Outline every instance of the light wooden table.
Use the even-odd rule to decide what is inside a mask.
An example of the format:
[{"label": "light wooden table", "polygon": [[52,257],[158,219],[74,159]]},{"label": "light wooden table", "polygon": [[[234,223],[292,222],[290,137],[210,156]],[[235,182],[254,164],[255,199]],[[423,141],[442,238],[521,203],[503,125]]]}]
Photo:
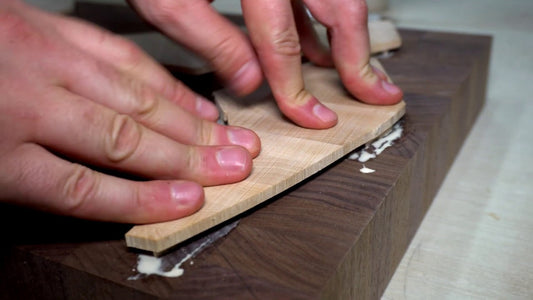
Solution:
[{"label": "light wooden table", "polygon": [[528,0],[518,0],[511,3],[493,0],[485,1],[445,1],[391,0],[388,15],[404,27],[449,31],[482,33],[494,35],[493,48],[486,106],[469,136],[395,274],[384,294],[383,299],[533,299],[533,201],[533,104],[531,100],[533,93],[533,32],[533,2]]}]

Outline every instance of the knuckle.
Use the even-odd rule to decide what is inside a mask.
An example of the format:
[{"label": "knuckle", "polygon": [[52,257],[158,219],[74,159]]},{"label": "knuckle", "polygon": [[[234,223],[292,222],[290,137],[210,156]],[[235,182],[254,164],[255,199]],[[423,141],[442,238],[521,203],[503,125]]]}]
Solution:
[{"label": "knuckle", "polygon": [[301,56],[301,47],[298,35],[296,30],[289,28],[285,28],[278,31],[273,34],[272,45],[275,53],[286,56]]},{"label": "knuckle", "polygon": [[145,84],[141,83],[134,79],[128,79],[132,81],[128,84],[133,92],[130,100],[129,107],[130,105],[129,114],[138,119],[146,119],[155,114],[158,108],[159,104],[159,98],[156,93],[152,88]]},{"label": "knuckle", "polygon": [[189,148],[187,153],[186,168],[185,170],[180,170],[180,177],[185,177],[182,179],[192,179],[197,174],[203,174],[202,176],[206,175],[209,168],[207,168],[208,163],[209,159],[208,153],[207,151],[203,151],[198,147],[192,146],[187,148]]},{"label": "knuckle", "polygon": [[295,91],[290,97],[295,105],[300,105],[304,104],[308,101],[309,97],[309,93],[304,89],[300,89],[296,91]]},{"label": "knuckle", "polygon": [[98,188],[97,179],[93,170],[80,165],[74,165],[73,170],[68,174],[63,187],[63,198],[64,200],[62,204],[66,213],[75,215],[81,211],[94,198]]},{"label": "knuckle", "polygon": [[166,88],[170,89],[169,93],[168,94],[170,99],[177,102],[178,103],[184,103],[185,100],[188,92],[187,87],[180,81],[175,80],[174,83],[175,84],[167,85],[166,84]]},{"label": "knuckle", "polygon": [[112,49],[106,53],[112,61],[121,69],[128,71],[134,69],[142,64],[144,56],[144,53],[138,45],[124,37],[101,28],[95,27],[91,31],[91,41],[100,48]]},{"label": "knuckle", "polygon": [[118,53],[116,57],[118,65],[122,65],[126,70],[132,70],[142,64],[143,58],[143,52],[136,44],[129,40],[120,36],[114,35],[107,32],[101,32],[101,44],[107,43],[111,44],[115,49],[119,49]]},{"label": "knuckle", "polygon": [[137,149],[139,145],[141,137],[141,130],[140,125],[135,122],[132,118],[126,115],[116,114],[113,119],[106,135],[105,152],[106,156],[111,162],[118,163],[127,159],[133,155]]},{"label": "knuckle", "polygon": [[197,131],[199,134],[197,136],[197,143],[203,145],[209,145],[214,144],[216,139],[213,135],[213,128],[212,123],[202,120],[198,120],[196,125]]},{"label": "knuckle", "polygon": [[345,73],[344,81],[346,86],[351,87],[358,87],[366,83],[370,83],[377,78],[377,77],[373,71],[372,67],[367,63],[361,65],[356,67],[357,71],[355,72]]},{"label": "knuckle", "polygon": [[217,66],[220,72],[224,73],[229,72],[229,69],[237,65],[241,65],[243,59],[246,55],[242,55],[243,52],[241,48],[242,43],[236,36],[232,35],[225,35],[220,37],[218,41],[216,41],[212,47],[207,51],[206,56],[207,60],[211,62],[213,65]]},{"label": "knuckle", "polygon": [[364,81],[370,80],[375,77],[375,75],[369,63],[365,63],[362,67],[359,68],[359,73],[358,71],[359,78],[360,78]]}]

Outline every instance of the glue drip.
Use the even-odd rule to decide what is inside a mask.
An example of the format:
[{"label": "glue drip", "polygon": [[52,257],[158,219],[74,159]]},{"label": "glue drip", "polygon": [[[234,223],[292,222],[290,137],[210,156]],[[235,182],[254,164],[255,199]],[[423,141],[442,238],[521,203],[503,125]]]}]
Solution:
[{"label": "glue drip", "polygon": [[[138,254],[137,267],[131,271],[137,271],[138,274],[128,277],[128,280],[136,280],[151,275],[155,275],[175,278],[183,275],[185,270],[181,268],[182,264],[191,259],[203,250],[219,239],[227,235],[230,231],[236,227],[240,220],[236,220],[211,233],[188,244],[162,257],[156,257],[142,254]],[[193,265],[193,261],[191,260],[189,265]],[[167,271],[162,269],[166,267]],[[178,261],[177,264],[173,262]]]},{"label": "glue drip", "polygon": [[197,248],[186,256],[171,269],[169,271],[165,271],[161,270],[162,262],[162,258],[141,254],[138,257],[137,271],[139,274],[129,277],[128,280],[135,280],[139,278],[141,274],[148,275],[157,275],[165,277],[169,277],[174,278],[183,275],[184,271],[181,267],[182,264],[194,256],[200,251],[213,242],[212,240],[208,239]]},{"label": "glue drip", "polygon": [[367,168],[363,163],[363,168],[360,169],[360,172],[366,174],[370,173],[374,173],[376,171],[373,169]]},{"label": "glue drip", "polygon": [[391,129],[391,130],[380,138],[369,144],[368,144],[361,150],[353,152],[347,159],[356,160],[363,163],[375,158],[383,152],[387,148],[393,145],[394,141],[398,139],[402,136],[403,129],[399,121]]},{"label": "glue drip", "polygon": [[383,152],[387,148],[393,145],[394,141],[398,139],[402,136],[403,129],[399,121],[392,128],[378,139],[370,143],[366,144],[364,148],[360,150],[355,151],[349,155],[348,159],[360,161],[364,165],[359,171],[364,174],[374,173],[376,170],[366,167],[364,163],[370,160],[375,158]]}]

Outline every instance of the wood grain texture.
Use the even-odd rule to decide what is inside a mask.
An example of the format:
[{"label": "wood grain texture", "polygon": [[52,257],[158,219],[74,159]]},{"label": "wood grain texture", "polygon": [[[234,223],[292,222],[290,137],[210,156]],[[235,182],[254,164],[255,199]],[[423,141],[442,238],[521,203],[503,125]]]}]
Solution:
[{"label": "wood grain texture", "polygon": [[[205,203],[201,210],[190,216],[177,220],[161,223],[135,226],[126,235],[127,246],[153,252],[159,253],[201,232],[219,224],[269,199],[314,174],[353,150],[379,136],[403,116],[405,109],[405,102],[389,106],[377,106],[364,104],[353,99],[344,88],[335,69],[321,68],[306,63],[303,67],[304,81],[308,90],[330,108],[337,112],[339,121],[335,127],[325,130],[315,130],[298,127],[282,116],[267,85],[252,95],[242,99],[238,99],[227,94],[218,92],[215,97],[228,118],[230,124],[251,129],[260,136],[262,147],[261,154],[255,159],[252,174],[240,183],[205,188]],[[375,59],[373,65],[382,68]]]},{"label": "wood grain texture", "polygon": [[[382,62],[392,78],[404,89],[407,112],[403,121],[404,135],[397,143],[366,165],[377,172],[370,174],[360,174],[361,163],[349,160],[341,160],[294,187],[241,216],[239,225],[223,239],[218,241],[195,258],[193,264],[184,264],[185,274],[178,278],[164,278],[151,276],[135,281],[127,281],[128,277],[135,274],[137,254],[128,250],[122,238],[129,226],[78,221],[2,206],[0,210],[0,225],[4,228],[0,249],[0,298],[15,299],[213,299],[376,299],[381,295],[447,172],[449,167],[483,104],[491,41],[490,37],[402,30],[403,46],[394,56]],[[176,251],[193,241],[185,241]]]}]

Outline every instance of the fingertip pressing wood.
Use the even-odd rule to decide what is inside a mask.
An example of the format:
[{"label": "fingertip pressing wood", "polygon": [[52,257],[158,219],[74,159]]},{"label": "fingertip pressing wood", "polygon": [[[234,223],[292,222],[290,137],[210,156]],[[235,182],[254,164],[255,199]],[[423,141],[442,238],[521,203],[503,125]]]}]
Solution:
[{"label": "fingertip pressing wood", "polygon": [[337,112],[339,119],[338,123],[334,128],[319,130],[301,128],[288,121],[279,113],[272,96],[267,87],[247,98],[238,99],[221,92],[215,94],[218,102],[227,115],[231,125],[240,126],[252,129],[258,134],[262,142],[261,154],[255,159],[252,173],[246,180],[233,184],[205,188],[205,205],[200,211],[186,218],[163,223],[135,226],[126,235],[126,243],[130,247],[159,253],[195,235],[227,220],[259,204],[314,174],[356,148],[377,137],[390,127],[404,114],[405,106],[403,102],[390,106],[372,106],[356,101],[345,91],[335,70],[308,65],[304,65],[303,70],[305,83],[308,90],[325,104]]}]

